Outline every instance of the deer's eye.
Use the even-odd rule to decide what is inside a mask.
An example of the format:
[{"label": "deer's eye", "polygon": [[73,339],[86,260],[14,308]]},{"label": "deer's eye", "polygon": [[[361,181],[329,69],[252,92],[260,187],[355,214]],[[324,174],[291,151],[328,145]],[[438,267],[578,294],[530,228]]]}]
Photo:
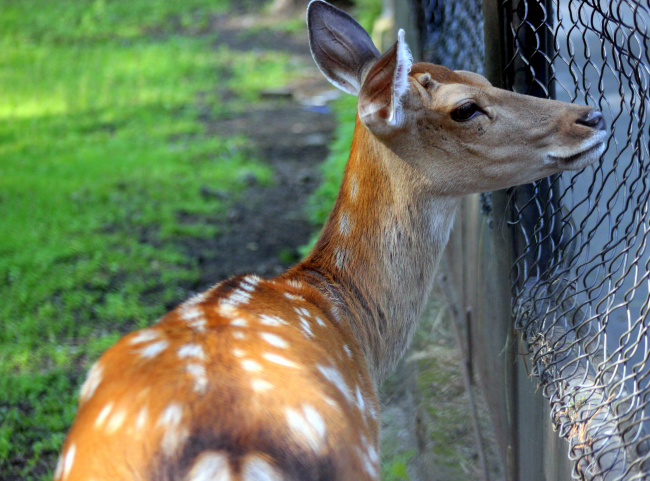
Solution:
[{"label": "deer's eye", "polygon": [[454,121],[461,122],[467,121],[473,118],[482,113],[482,111],[476,103],[472,102],[466,102],[451,112],[451,116]]}]

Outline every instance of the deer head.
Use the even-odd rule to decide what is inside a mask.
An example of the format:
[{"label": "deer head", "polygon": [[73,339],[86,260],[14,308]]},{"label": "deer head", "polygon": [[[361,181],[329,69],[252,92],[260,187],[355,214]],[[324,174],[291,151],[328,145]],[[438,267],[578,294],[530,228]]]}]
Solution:
[{"label": "deer head", "polygon": [[599,158],[605,147],[605,124],[602,114],[593,108],[518,94],[494,87],[481,75],[425,63],[412,64],[411,55],[405,42],[403,29],[399,31],[397,42],[381,56],[365,30],[351,17],[321,0],[314,0],[309,4],[310,44],[314,60],[328,80],[343,91],[358,96],[358,114],[361,122],[370,133],[413,170],[412,176],[418,179],[419,188],[424,188],[437,195],[459,196],[464,194],[498,189],[530,182],[561,171],[581,169]]}]

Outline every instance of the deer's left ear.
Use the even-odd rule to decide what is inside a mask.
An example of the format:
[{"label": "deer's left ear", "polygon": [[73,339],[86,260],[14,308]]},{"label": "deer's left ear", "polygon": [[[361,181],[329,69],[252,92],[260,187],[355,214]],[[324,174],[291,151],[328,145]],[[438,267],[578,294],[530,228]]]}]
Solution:
[{"label": "deer's left ear", "polygon": [[404,30],[400,29],[397,42],[377,60],[367,74],[359,95],[358,110],[361,121],[374,133],[385,133],[399,127],[403,119],[401,102],[403,97],[408,89],[408,77],[412,64],[412,55],[404,39]]},{"label": "deer's left ear", "polygon": [[316,64],[327,79],[339,89],[356,96],[359,92],[364,74],[372,64],[380,55],[367,32],[348,14],[322,0],[311,0],[308,6],[307,17],[310,49]]}]

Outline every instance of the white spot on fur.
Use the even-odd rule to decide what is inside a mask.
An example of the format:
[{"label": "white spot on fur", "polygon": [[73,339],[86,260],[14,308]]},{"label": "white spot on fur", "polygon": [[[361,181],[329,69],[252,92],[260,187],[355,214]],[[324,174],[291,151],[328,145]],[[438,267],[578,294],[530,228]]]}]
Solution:
[{"label": "white spot on fur", "polygon": [[370,476],[374,478],[378,476],[378,468],[371,460],[367,454],[362,452],[358,447],[355,447],[355,452],[362,462],[364,469]]},{"label": "white spot on fur", "polygon": [[321,326],[324,327],[326,327],[326,325],[324,321],[319,317],[315,317],[316,322]]},{"label": "white spot on fur", "polygon": [[165,340],[162,340],[148,345],[138,351],[140,357],[145,358],[151,358],[155,357],[159,354],[169,346],[169,342]]},{"label": "white spot on fur", "polygon": [[348,345],[344,345],[343,348],[347,355],[349,359],[352,359],[352,352]]},{"label": "white spot on fur", "polygon": [[260,315],[259,319],[261,324],[275,327],[283,325],[287,325],[288,323],[282,319],[276,316],[268,315],[263,315]]},{"label": "white spot on fur", "polygon": [[238,348],[234,348],[232,352],[235,357],[239,357],[240,358],[245,356],[246,354],[247,353],[243,350]]},{"label": "white spot on fur", "polygon": [[305,337],[314,337],[313,331],[312,331],[310,323],[305,318],[301,316],[299,319],[302,328],[305,335]]},{"label": "white spot on fur", "polygon": [[250,293],[251,293],[255,290],[261,279],[259,277],[255,276],[246,276],[243,280],[239,287],[244,290]]},{"label": "white spot on fur", "polygon": [[258,392],[263,392],[269,390],[273,388],[272,384],[264,380],[258,379],[254,379],[251,381],[251,385],[254,390]]},{"label": "white spot on fur", "polygon": [[293,301],[305,302],[305,299],[301,296],[290,293],[284,293],[284,296],[289,299]]},{"label": "white spot on fur", "polygon": [[223,306],[229,304],[235,306],[249,302],[251,298],[251,294],[239,288],[237,288],[232,290],[228,297],[222,300],[221,303]]},{"label": "white spot on fur", "polygon": [[188,322],[188,326],[194,330],[198,332],[204,332],[206,327],[207,323],[206,319],[202,318],[200,318],[194,320],[190,322]]},{"label": "white spot on fur", "polygon": [[352,201],[356,200],[358,193],[359,183],[357,178],[355,174],[351,174],[348,181],[348,190],[350,198]]},{"label": "white spot on fur", "polygon": [[127,416],[127,412],[124,408],[113,413],[108,420],[105,431],[108,435],[114,433],[121,428]]},{"label": "white spot on fur", "polygon": [[148,418],[148,410],[146,407],[142,407],[139,411],[137,416],[135,425],[136,429],[140,430],[144,428]]},{"label": "white spot on fur", "polygon": [[242,340],[246,338],[246,334],[244,332],[237,330],[235,331],[233,331],[232,336],[236,339]]},{"label": "white spot on fur", "polygon": [[276,347],[285,349],[289,347],[289,343],[280,336],[270,333],[265,332],[260,334],[261,338],[268,343]]},{"label": "white spot on fur", "polygon": [[275,467],[265,460],[257,456],[252,456],[247,459],[243,468],[242,481],[283,481],[285,478]]},{"label": "white spot on fur", "polygon": [[101,428],[105,422],[107,418],[111,412],[113,408],[114,404],[113,402],[109,402],[100,412],[97,417],[93,426],[97,429]]},{"label": "white spot on fur", "polygon": [[194,380],[194,391],[201,393],[205,392],[208,384],[208,380],[205,365],[195,363],[191,363],[186,365],[186,370],[189,374]]},{"label": "white spot on fur", "polygon": [[230,321],[230,325],[236,327],[247,327],[248,325],[248,321],[245,319],[241,318],[237,318]]},{"label": "white spot on fur", "polygon": [[186,344],[180,347],[177,352],[178,357],[183,358],[191,357],[203,360],[205,358],[205,354],[202,346],[198,344],[190,343],[191,344]]},{"label": "white spot on fur", "polygon": [[326,429],[324,421],[322,417],[316,409],[312,405],[304,404],[303,407],[303,412],[306,419],[312,427],[317,433],[321,438],[324,438],[326,433]]},{"label": "white spot on fur", "polygon": [[153,341],[158,339],[160,335],[160,332],[152,329],[145,329],[140,331],[132,337],[129,341],[130,345]]},{"label": "white spot on fur", "polygon": [[158,421],[158,425],[164,427],[171,427],[178,426],[182,420],[183,412],[183,406],[179,403],[170,403],[165,409],[161,415]]},{"label": "white spot on fur", "polygon": [[103,377],[103,367],[99,363],[95,363],[89,371],[86,379],[80,390],[80,398],[82,402],[89,400],[93,395],[101,382]]},{"label": "white spot on fur", "polygon": [[263,356],[266,359],[271,362],[285,366],[295,368],[299,368],[300,366],[292,361],[282,356],[272,353],[264,353]]},{"label": "white spot on fur", "polygon": [[225,317],[233,317],[236,313],[236,307],[231,304],[224,303],[220,303],[217,309],[218,313]]},{"label": "white spot on fur", "polygon": [[359,409],[362,413],[365,411],[365,401],[363,397],[362,393],[358,385],[356,387],[356,397],[357,405]]},{"label": "white spot on fur", "polygon": [[232,478],[229,460],[227,455],[223,453],[207,451],[201,454],[197,459],[184,481],[230,481]]},{"label": "white spot on fur", "polygon": [[342,212],[339,216],[339,230],[342,235],[347,236],[350,234],[352,228],[352,224],[349,216],[346,212]]},{"label": "white spot on fur", "polygon": [[179,403],[170,403],[165,409],[161,415],[157,423],[157,426],[165,429],[162,438],[162,448],[164,453],[170,456],[174,454],[177,448],[184,440],[187,436],[187,430],[182,428],[181,423],[183,415],[183,406]]},{"label": "white spot on fur", "polygon": [[58,459],[53,476],[53,481],[57,481],[61,477],[63,469],[63,457],[61,454]]},{"label": "white spot on fur", "polygon": [[261,370],[262,369],[262,365],[255,361],[253,360],[247,359],[242,361],[242,367],[246,370],[252,372],[256,372]]},{"label": "white spot on fur", "polygon": [[308,405],[303,405],[302,412],[296,409],[290,408],[285,408],[285,413],[289,426],[295,435],[315,452],[320,452],[323,448],[325,433],[325,425],[323,420],[319,413],[312,407]]},{"label": "white spot on fur", "polygon": [[353,402],[354,400],[351,391],[341,373],[339,370],[333,367],[324,366],[317,363],[316,367],[327,380],[331,383],[341,392],[348,402]]},{"label": "white spot on fur", "polygon": [[333,408],[337,410],[341,409],[340,408],[337,402],[331,398],[327,396],[326,396],[322,398],[325,402]]},{"label": "white spot on fur", "polygon": [[335,264],[336,266],[339,270],[343,268],[348,260],[348,250],[340,247],[336,247],[334,253],[335,260]]},{"label": "white spot on fur", "polygon": [[367,452],[368,456],[371,461],[375,465],[379,463],[379,455],[377,449],[372,444],[368,443],[367,446]]},{"label": "white spot on fur", "polygon": [[202,309],[194,305],[185,305],[181,307],[180,312],[181,317],[186,321],[190,322],[205,318],[204,317],[204,314]]},{"label": "white spot on fur", "polygon": [[68,448],[63,459],[61,472],[60,477],[61,480],[64,481],[66,480],[70,473],[74,462],[76,451],[76,446],[73,442]]},{"label": "white spot on fur", "polygon": [[303,285],[301,282],[294,279],[290,279],[288,282],[289,285],[295,288],[299,289],[303,287]]},{"label": "white spot on fur", "polygon": [[299,307],[301,308],[294,308],[297,314],[301,315],[307,318],[311,317],[311,314],[309,310],[305,308]]}]

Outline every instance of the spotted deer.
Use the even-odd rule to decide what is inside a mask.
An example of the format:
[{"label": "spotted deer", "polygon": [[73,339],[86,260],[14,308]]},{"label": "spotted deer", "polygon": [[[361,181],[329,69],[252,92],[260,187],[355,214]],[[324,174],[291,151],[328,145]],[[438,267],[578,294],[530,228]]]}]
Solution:
[{"label": "spotted deer", "polygon": [[149,328],[126,335],[93,365],[81,390],[77,417],[66,439],[55,475],[55,481],[157,480],[211,481],[377,481],[380,471],[378,386],[406,351],[432,286],[437,261],[447,242],[457,205],[464,194],[499,189],[531,181],[568,169],[580,169],[598,159],[604,150],[605,128],[602,114],[592,108],[530,97],[495,88],[481,75],[413,61],[401,29],[396,43],[382,56],[361,26],[347,14],[321,0],[311,0],[307,10],[309,41],[313,58],[327,79],[343,91],[358,96],[358,113],[350,155],[336,203],[312,252],[301,262],[270,281],[253,275],[233,277],[182,303]]}]

